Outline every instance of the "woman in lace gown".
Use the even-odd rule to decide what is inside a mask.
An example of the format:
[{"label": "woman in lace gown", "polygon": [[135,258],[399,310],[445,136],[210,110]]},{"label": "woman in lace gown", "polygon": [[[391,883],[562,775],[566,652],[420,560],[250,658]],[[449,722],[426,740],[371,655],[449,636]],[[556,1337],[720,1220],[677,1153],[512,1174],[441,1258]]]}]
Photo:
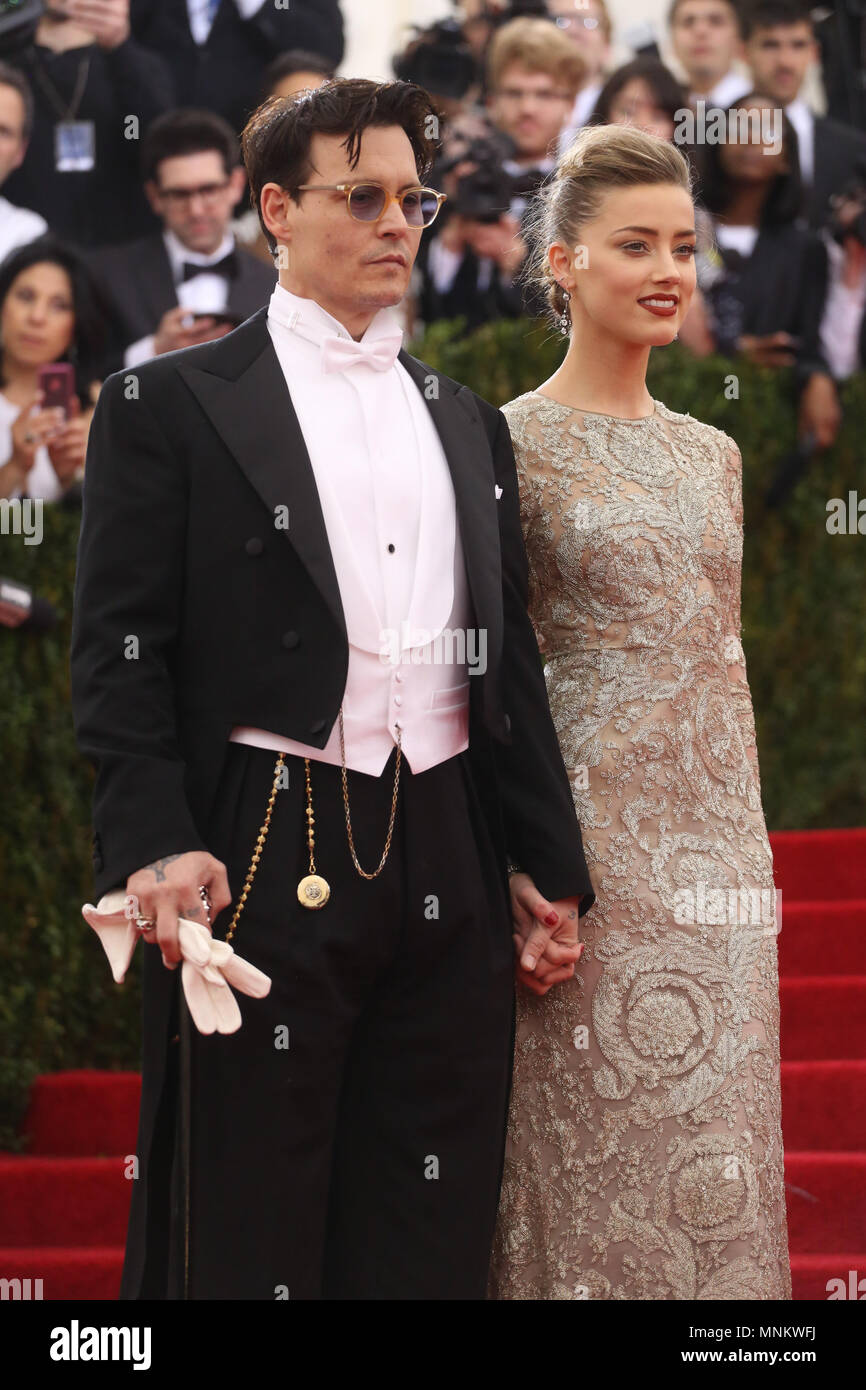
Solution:
[{"label": "woman in lace gown", "polygon": [[[590,127],[562,159],[538,227],[562,245],[550,253],[551,278],[570,291],[571,341],[565,363],[549,382],[504,406],[515,449],[530,576],[530,608],[544,658],[549,698],[581,825],[597,903],[580,923],[584,951],[570,979],[563,969],[544,995],[519,987],[514,1081],[489,1297],[500,1299],[790,1299],[781,1133],[778,980],[772,860],[761,804],[752,710],[740,639],[741,456],[728,434],[646,398],[645,369],[650,347],[671,341],[694,286],[694,261],[676,249],[692,210],[687,165],[675,147],[627,127]],[[637,301],[653,291],[679,297],[674,318],[649,315]],[[626,408],[610,415],[569,401],[606,403],[613,397]],[[589,247],[588,270],[578,272],[568,246]],[[630,252],[637,224],[658,234],[640,237],[645,252]]]}]

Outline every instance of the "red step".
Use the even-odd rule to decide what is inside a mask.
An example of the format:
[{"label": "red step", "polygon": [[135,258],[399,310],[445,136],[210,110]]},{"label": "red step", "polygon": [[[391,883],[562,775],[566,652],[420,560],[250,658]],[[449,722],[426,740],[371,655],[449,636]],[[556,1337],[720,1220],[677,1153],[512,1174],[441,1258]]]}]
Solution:
[{"label": "red step", "polygon": [[863,1286],[858,1295],[859,1300],[866,1298],[866,1253],[840,1254],[799,1254],[791,1257],[793,1296],[796,1301],[826,1301],[831,1297],[827,1287],[831,1280],[843,1280],[846,1302],[849,1298],[850,1271],[855,1271],[856,1281],[863,1280]]},{"label": "red step", "polygon": [[781,1066],[782,1122],[785,1147],[794,1150],[849,1152],[866,1150],[866,1061],[832,1060],[828,1061],[783,1061]]},{"label": "red step", "polygon": [[[42,1280],[42,1299],[47,1300],[103,1300],[114,1301],[118,1300],[123,1261],[123,1249],[114,1247],[93,1247],[86,1249],[58,1247],[0,1248],[0,1278]],[[32,1297],[37,1287],[31,1284]]]},{"label": "red step", "polygon": [[866,1153],[798,1152],[785,1150],[785,1173],[790,1253],[831,1253],[854,1245],[866,1251]]},{"label": "red step", "polygon": [[23,1129],[29,1140],[27,1151],[31,1154],[81,1156],[89,1157],[126,1155],[135,1152],[141,1080],[139,1073],[81,1070],[42,1075],[35,1081]]},{"label": "red step", "polygon": [[850,899],[863,899],[866,895],[866,828],[828,830],[775,832],[769,836],[774,858],[774,874],[776,885],[783,889],[783,902]]},{"label": "red step", "polygon": [[780,983],[781,1017],[781,1054],[787,1061],[842,1059],[859,1059],[866,1056],[866,976],[837,976],[825,977],[817,975],[809,978],[782,979]]},{"label": "red step", "polygon": [[5,1246],[35,1247],[55,1245],[59,1237],[69,1246],[87,1247],[113,1245],[124,1246],[133,1179],[125,1178],[126,1160],[121,1158],[51,1158],[0,1154],[0,1211],[2,1215],[2,1239]]},{"label": "red step", "polygon": [[780,973],[783,979],[806,975],[866,975],[866,899],[831,902],[790,902],[783,896],[780,933],[778,941]]}]

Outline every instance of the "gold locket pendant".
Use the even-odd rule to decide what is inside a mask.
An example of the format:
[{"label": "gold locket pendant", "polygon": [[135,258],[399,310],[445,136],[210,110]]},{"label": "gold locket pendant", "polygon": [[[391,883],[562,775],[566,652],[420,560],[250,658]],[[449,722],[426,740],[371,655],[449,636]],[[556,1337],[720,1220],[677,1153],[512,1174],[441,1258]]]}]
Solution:
[{"label": "gold locket pendant", "polygon": [[318,874],[314,873],[304,877],[298,884],[297,894],[299,902],[308,909],[319,909],[326,904],[330,896],[330,887],[326,880]]}]

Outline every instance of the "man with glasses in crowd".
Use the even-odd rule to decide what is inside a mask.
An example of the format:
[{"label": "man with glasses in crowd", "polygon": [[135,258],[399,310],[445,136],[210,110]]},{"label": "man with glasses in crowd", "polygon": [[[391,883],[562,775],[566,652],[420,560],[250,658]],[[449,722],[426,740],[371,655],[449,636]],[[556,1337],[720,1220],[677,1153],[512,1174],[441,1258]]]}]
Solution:
[{"label": "man with glasses in crowd", "polygon": [[[280,269],[269,303],[223,340],[145,362],[131,394],[120,372],[104,382],[90,432],[72,647],[73,705],[79,746],[96,764],[94,860],[96,892],[122,888],[137,906],[145,950],[142,1105],[122,1298],[483,1299],[501,1176],[513,1047],[514,957],[507,861],[517,862],[536,884],[533,967],[548,985],[573,975],[579,913],[594,901],[531,622],[514,453],[501,412],[407,353],[392,311],[405,294],[422,233],[443,199],[426,186],[437,126],[428,95],[412,84],[340,80],[287,103],[271,98],[249,119],[242,141],[253,200]],[[272,980],[265,999],[239,998],[244,1025],[233,1035],[192,1033],[188,1131],[177,1125],[179,915],[201,920],[209,893],[213,931]],[[189,1185],[170,1181],[178,1133],[187,1135]]]},{"label": "man with glasses in crowd", "polygon": [[230,226],[232,213],[246,185],[237,138],[225,119],[207,110],[178,109],[155,119],[144,136],[141,155],[145,194],[164,225],[161,232],[92,253],[89,260],[110,298],[114,366],[131,368],[154,356],[220,338],[265,303],[275,284],[276,270],[237,244]]}]

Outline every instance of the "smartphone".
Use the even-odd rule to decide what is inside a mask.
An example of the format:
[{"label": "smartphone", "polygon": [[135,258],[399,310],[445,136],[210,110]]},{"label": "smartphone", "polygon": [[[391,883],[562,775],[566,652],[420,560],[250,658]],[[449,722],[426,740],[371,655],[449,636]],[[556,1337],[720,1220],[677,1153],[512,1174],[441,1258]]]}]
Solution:
[{"label": "smartphone", "polygon": [[38,388],[45,394],[40,409],[61,407],[64,412],[64,418],[68,419],[70,414],[71,400],[75,392],[74,367],[69,363],[54,363],[44,365],[38,369]]},{"label": "smartphone", "polygon": [[212,311],[190,311],[194,321],[204,318],[214,318],[216,326],[226,323],[233,328],[237,327],[243,320],[239,315],[226,311]]}]

